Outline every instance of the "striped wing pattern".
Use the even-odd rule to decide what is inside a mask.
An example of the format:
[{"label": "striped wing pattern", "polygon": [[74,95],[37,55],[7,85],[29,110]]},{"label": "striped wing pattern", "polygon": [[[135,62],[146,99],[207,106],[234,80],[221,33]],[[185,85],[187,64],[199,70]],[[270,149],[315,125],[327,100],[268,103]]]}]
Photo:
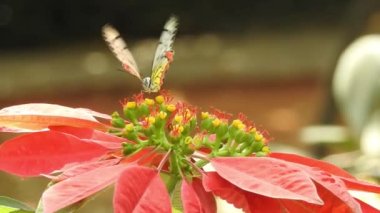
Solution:
[{"label": "striped wing pattern", "polygon": [[119,61],[121,62],[125,71],[136,77],[141,80],[140,72],[139,71],[136,62],[133,57],[127,46],[126,42],[121,37],[119,32],[113,27],[111,25],[107,24],[107,25],[103,26],[102,30],[104,39],[108,44],[111,50]]},{"label": "striped wing pattern", "polygon": [[174,41],[175,37],[177,31],[178,21],[177,17],[171,16],[164,26],[163,32],[161,34],[160,38],[159,43],[156,50],[153,62],[151,77],[151,81],[150,88],[151,91],[156,92],[160,90],[166,72],[168,71],[169,65],[172,62],[174,53],[173,46]]}]

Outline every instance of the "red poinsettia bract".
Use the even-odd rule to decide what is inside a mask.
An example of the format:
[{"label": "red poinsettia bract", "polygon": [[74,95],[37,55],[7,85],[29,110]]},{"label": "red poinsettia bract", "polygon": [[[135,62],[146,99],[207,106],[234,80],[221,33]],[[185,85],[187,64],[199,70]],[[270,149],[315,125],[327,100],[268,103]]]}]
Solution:
[{"label": "red poinsettia bract", "polygon": [[[380,193],[379,186],[360,181],[341,169],[325,162],[291,154],[270,152],[265,132],[257,130],[242,114],[232,121],[230,115],[217,110],[210,113],[202,112],[199,117],[196,108],[181,102],[173,103],[171,98],[161,94],[154,99],[144,98],[140,93],[134,100],[123,103],[123,116],[116,113],[109,116],[86,109],[78,109],[48,104],[31,104],[14,106],[0,110],[0,127],[3,132],[29,132],[0,144],[0,170],[23,177],[43,176],[51,179],[52,183],[43,193],[39,208],[45,212],[55,212],[63,208],[72,206],[95,194],[115,182],[114,201],[114,212],[171,212],[172,208],[170,194],[175,193],[175,188],[179,188],[184,212],[217,212],[215,195],[247,212],[379,212],[375,208],[353,197],[348,190],[356,190]],[[205,170],[204,166],[212,164],[213,171]],[[99,122],[96,117],[106,121]],[[179,183],[182,187],[174,187]]]}]

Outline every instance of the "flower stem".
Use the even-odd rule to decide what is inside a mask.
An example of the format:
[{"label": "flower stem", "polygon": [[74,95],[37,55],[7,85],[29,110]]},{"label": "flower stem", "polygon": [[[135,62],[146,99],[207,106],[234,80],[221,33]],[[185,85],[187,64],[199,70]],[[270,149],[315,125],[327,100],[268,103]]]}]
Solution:
[{"label": "flower stem", "polygon": [[167,188],[170,195],[174,192],[176,185],[179,180],[181,180],[181,178],[179,175],[178,167],[178,163],[176,157],[176,155],[173,151],[172,154],[170,156],[170,174],[167,182],[166,183]]}]

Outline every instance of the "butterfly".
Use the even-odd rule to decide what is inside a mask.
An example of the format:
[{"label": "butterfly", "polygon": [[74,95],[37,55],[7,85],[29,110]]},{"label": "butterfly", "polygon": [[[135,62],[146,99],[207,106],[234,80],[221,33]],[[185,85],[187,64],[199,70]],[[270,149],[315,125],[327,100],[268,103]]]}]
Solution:
[{"label": "butterfly", "polygon": [[138,78],[142,83],[143,91],[148,93],[157,92],[161,89],[165,75],[169,68],[169,65],[172,63],[174,55],[173,45],[176,33],[177,32],[178,20],[176,16],[171,16],[165,24],[159,40],[159,43],[155,52],[152,68],[151,75],[152,76],[148,77],[142,78],[136,62],[128,48],[126,42],[122,38],[119,33],[115,28],[108,24],[102,27],[103,36],[109,47],[116,57],[122,64],[124,70],[130,74]]}]

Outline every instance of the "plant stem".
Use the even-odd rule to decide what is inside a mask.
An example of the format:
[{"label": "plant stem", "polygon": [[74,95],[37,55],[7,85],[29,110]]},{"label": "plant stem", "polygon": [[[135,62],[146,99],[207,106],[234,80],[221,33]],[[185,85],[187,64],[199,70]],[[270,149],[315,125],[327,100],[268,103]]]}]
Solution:
[{"label": "plant stem", "polygon": [[166,183],[169,194],[172,195],[173,192],[178,181],[181,179],[179,175],[178,167],[177,163],[178,164],[176,157],[176,153],[173,151],[170,157],[170,161],[169,159],[170,165],[170,172],[168,180]]}]

